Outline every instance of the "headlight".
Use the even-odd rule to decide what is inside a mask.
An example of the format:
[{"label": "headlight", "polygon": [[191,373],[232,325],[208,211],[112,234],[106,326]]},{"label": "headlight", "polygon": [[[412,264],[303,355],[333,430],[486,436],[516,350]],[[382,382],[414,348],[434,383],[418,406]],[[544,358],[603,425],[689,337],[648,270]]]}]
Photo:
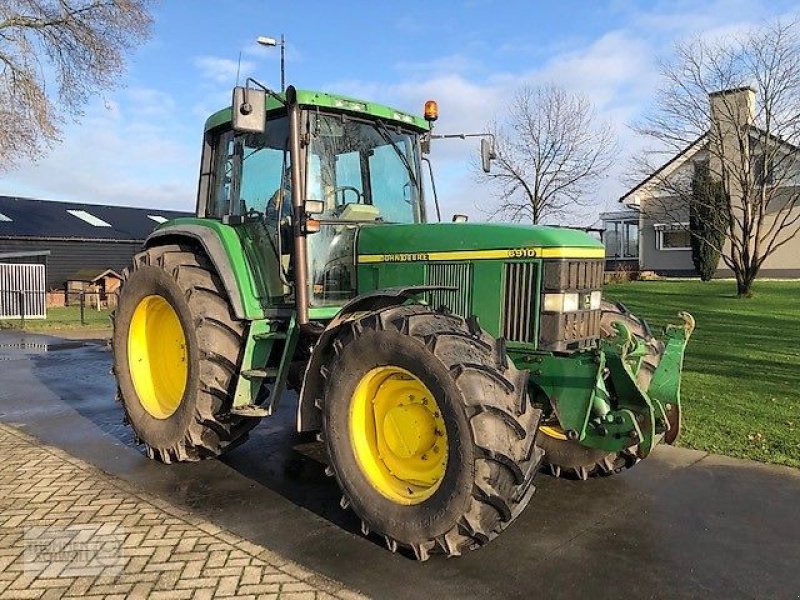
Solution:
[{"label": "headlight", "polygon": [[578,310],[579,302],[579,294],[572,292],[570,293],[552,293],[544,295],[544,311],[549,312],[570,312]]},{"label": "headlight", "polygon": [[580,310],[599,310],[601,305],[602,293],[600,290],[589,293],[566,292],[562,293],[549,293],[544,295],[544,312],[552,312],[559,313],[574,312]]},{"label": "headlight", "polygon": [[602,292],[600,290],[591,292],[590,303],[590,310],[599,310],[601,306],[602,296]]}]

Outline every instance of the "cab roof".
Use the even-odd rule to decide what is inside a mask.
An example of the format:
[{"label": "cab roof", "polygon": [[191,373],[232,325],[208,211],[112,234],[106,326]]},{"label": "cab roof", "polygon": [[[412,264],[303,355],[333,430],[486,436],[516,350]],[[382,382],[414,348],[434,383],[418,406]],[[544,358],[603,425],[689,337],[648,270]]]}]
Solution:
[{"label": "cab roof", "polygon": [[[345,112],[377,117],[400,124],[427,131],[429,127],[429,123],[422,118],[388,106],[340,95],[310,90],[297,90],[297,101],[301,106],[327,108]],[[227,107],[211,115],[205,123],[205,131],[231,122],[231,108]],[[281,103],[271,96],[267,96],[266,103],[267,111],[277,110],[282,107]],[[277,95],[285,98],[285,93],[281,93]]]}]

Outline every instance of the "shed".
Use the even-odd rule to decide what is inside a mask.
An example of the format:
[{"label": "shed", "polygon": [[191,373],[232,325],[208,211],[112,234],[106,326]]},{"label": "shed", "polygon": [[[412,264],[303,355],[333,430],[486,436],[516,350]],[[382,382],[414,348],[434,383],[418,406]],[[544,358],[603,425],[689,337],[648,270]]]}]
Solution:
[{"label": "shed", "polygon": [[116,293],[122,282],[122,276],[114,270],[97,267],[81,269],[67,278],[65,288],[65,297],[64,301],[66,305],[80,303],[81,294],[85,298],[85,302],[91,306],[99,308],[105,307],[112,308],[116,306]]},{"label": "shed", "polygon": [[[119,273],[130,264],[133,255],[139,251],[148,235],[160,224],[174,218],[192,216],[193,212],[53,201],[5,196],[0,196],[0,262],[41,262],[46,265],[46,288],[64,293],[69,278],[85,270],[93,272],[93,277],[108,271]],[[35,255],[35,261],[29,259]]]}]

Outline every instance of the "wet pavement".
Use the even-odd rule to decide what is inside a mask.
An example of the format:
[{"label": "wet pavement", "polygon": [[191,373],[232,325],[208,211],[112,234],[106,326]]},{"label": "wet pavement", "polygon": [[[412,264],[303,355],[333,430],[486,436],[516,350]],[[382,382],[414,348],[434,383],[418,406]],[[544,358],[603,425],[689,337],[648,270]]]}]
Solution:
[{"label": "wet pavement", "polygon": [[218,599],[292,600],[363,600],[362,596],[223,529],[123,481],[11,427],[0,422],[0,559],[0,598],[48,600],[118,600],[122,598],[160,600],[203,600]]},{"label": "wet pavement", "polygon": [[445,597],[618,597],[694,598],[702,596],[733,598],[800,598],[800,471],[727,458],[684,449],[662,448],[629,473],[585,482],[558,480],[542,475],[537,479],[538,491],[525,513],[501,536],[485,548],[456,559],[418,563],[385,550],[377,538],[362,538],[356,516],[339,508],[337,483],[325,477],[320,448],[311,437],[293,432],[294,399],[288,394],[275,417],[262,421],[248,441],[221,460],[166,466],[149,461],[135,445],[130,429],[122,425],[120,408],[115,404],[110,352],[103,344],[0,331],[0,419],[146,491],[163,498],[249,540],[371,596],[404,598]]}]

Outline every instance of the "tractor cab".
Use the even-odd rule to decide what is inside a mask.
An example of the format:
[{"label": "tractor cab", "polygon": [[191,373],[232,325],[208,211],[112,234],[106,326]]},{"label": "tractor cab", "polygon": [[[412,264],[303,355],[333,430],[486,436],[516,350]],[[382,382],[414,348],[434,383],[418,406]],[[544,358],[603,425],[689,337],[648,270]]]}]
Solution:
[{"label": "tractor cab", "polygon": [[[357,294],[355,240],[362,225],[424,223],[426,219],[420,170],[421,142],[429,130],[427,121],[364,102],[317,92],[295,91],[297,131],[292,132],[292,119],[281,95],[258,96],[266,108],[262,127],[242,127],[231,115],[238,107],[217,113],[207,122],[204,164],[208,169],[201,175],[199,215],[244,226],[245,230],[263,229],[264,244],[254,262],[267,261],[271,301],[282,300],[288,306],[296,302],[293,284],[295,264],[294,226],[302,227],[305,234],[305,284],[309,309],[341,306]],[[298,138],[297,151],[298,203],[301,210],[296,210],[293,202],[292,133]]]}]

